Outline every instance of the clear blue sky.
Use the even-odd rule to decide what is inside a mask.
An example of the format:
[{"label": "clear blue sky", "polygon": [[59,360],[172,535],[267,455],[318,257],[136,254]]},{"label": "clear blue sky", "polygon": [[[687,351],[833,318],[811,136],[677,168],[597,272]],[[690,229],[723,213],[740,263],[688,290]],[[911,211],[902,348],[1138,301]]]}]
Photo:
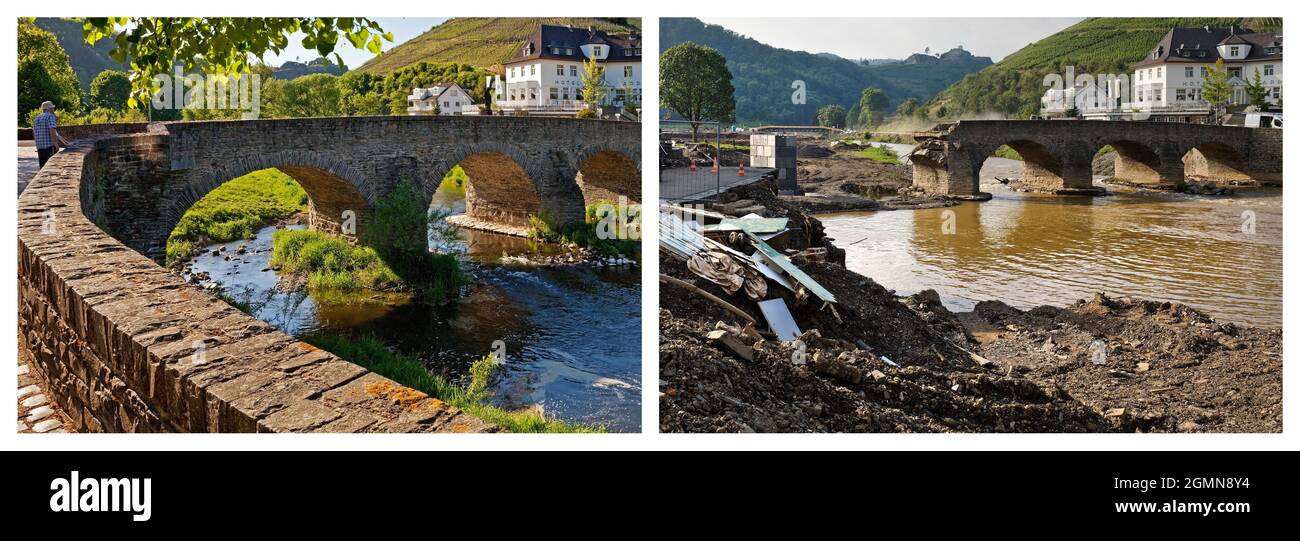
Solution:
[{"label": "clear blue sky", "polygon": [[[386,51],[397,45],[421,34],[436,25],[447,20],[449,18],[429,18],[375,18],[385,30],[394,33],[394,42],[384,44],[383,50]],[[274,66],[278,66],[284,62],[295,60],[305,62],[315,59],[320,55],[314,50],[307,50],[301,46],[302,34],[291,35],[289,47],[279,55],[269,54],[264,57],[265,61]],[[336,49],[350,69],[355,69],[375,56],[366,50],[354,48],[347,40],[341,40]]]},{"label": "clear blue sky", "polygon": [[768,45],[813,53],[828,52],[850,59],[871,58],[904,58],[927,47],[933,52],[943,52],[960,44],[977,56],[988,56],[996,61],[1034,41],[1042,39],[1083,19],[1079,18],[743,18],[700,18],[705,22],[719,25]]}]

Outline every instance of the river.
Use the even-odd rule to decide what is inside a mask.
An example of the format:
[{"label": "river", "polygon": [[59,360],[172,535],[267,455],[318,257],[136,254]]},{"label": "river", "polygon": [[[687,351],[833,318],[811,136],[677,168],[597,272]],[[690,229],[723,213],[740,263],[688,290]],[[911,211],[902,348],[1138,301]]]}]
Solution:
[{"label": "river", "polygon": [[847,267],[905,295],[933,287],[951,310],[968,311],[981,300],[1001,300],[1022,309],[1046,304],[1064,306],[1101,290],[1111,295],[1184,303],[1220,319],[1251,326],[1280,327],[1282,316],[1282,192],[1281,188],[1239,188],[1234,196],[1206,196],[1140,191],[1102,184],[1116,194],[1102,197],[1071,197],[1018,193],[994,181],[992,176],[1019,177],[1020,162],[994,157],[985,162],[981,176],[981,189],[994,195],[991,201],[962,203],[956,207],[908,211],[852,212],[818,216],[837,245],[846,249]]},{"label": "river", "polygon": [[[641,366],[640,274],[636,267],[549,266],[529,264],[524,256],[557,248],[533,245],[526,239],[470,230],[460,230],[462,238],[450,247],[459,252],[474,281],[461,301],[442,308],[407,302],[400,296],[369,293],[342,298],[316,297],[302,293],[286,293],[276,290],[277,272],[268,268],[274,226],[261,229],[255,239],[211,246],[194,259],[190,272],[205,272],[236,299],[249,304],[255,316],[294,336],[327,333],[355,336],[374,335],[396,350],[422,359],[433,372],[458,378],[499,339],[506,344],[506,359],[492,387],[494,403],[508,409],[540,408],[548,418],[590,425],[602,425],[613,432],[635,432],[640,430]],[[463,212],[463,201],[438,197],[434,203],[451,206],[455,212]],[[223,256],[209,255],[225,246]],[[238,246],[245,245],[245,254],[235,253]]]}]

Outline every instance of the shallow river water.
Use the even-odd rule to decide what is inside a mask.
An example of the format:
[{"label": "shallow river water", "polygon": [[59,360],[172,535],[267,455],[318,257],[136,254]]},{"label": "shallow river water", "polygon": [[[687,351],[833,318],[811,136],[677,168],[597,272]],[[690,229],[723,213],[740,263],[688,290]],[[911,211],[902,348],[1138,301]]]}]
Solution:
[{"label": "shallow river water", "polygon": [[933,287],[951,310],[966,311],[982,300],[1001,300],[1022,309],[1045,304],[1064,306],[1098,291],[1160,301],[1177,301],[1206,311],[1217,318],[1246,325],[1280,327],[1282,316],[1282,190],[1277,188],[1242,188],[1233,196],[1200,196],[1172,193],[1142,192],[1106,185],[1115,195],[1099,197],[1068,197],[1017,193],[992,180],[992,176],[1019,176],[1019,162],[990,157],[982,172],[982,190],[993,194],[993,200],[938,209],[842,213],[819,216],[837,245],[847,250],[847,267],[905,295]]},{"label": "shallow river water", "polygon": [[[547,417],[585,424],[602,425],[612,431],[639,431],[641,411],[640,275],[635,267],[552,267],[531,265],[515,257],[546,250],[520,238],[462,229],[455,247],[474,263],[464,267],[473,274],[473,284],[458,304],[442,307],[411,303],[392,295],[369,294],[332,299],[276,291],[276,271],[267,269],[274,226],[262,229],[255,239],[212,246],[193,261],[192,272],[206,272],[237,300],[251,304],[255,315],[289,334],[335,333],[351,336],[374,335],[398,351],[421,358],[433,371],[459,378],[474,360],[490,352],[494,340],[504,340],[507,358],[493,387],[495,403],[510,409],[541,407]],[[208,254],[224,246],[231,259]],[[246,245],[246,254],[234,254],[238,245]],[[464,205],[451,203],[460,212]]]}]

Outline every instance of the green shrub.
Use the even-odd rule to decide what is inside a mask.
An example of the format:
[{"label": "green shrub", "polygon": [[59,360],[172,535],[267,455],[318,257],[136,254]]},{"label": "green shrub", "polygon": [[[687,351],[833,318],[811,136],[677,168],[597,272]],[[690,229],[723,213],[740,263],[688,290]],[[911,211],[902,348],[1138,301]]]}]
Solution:
[{"label": "green shrub", "polygon": [[370,336],[353,338],[329,335],[299,337],[305,341],[403,385],[425,393],[484,420],[498,425],[511,432],[536,433],[604,432],[603,428],[572,424],[557,420],[547,420],[537,411],[511,412],[487,403],[492,394],[487,389],[493,375],[499,367],[499,362],[490,355],[482,357],[471,365],[468,381],[458,384],[431,373],[418,359],[390,351],[380,339]]},{"label": "green shrub", "polygon": [[609,230],[603,234],[601,221],[606,219],[610,210],[617,211],[617,205],[607,202],[598,202],[585,208],[585,222],[578,224],[559,225],[556,220],[544,211],[536,215],[529,216],[529,236],[535,240],[560,244],[571,244],[586,248],[600,255],[633,257],[640,251],[640,242],[631,238],[626,233],[634,227],[639,230],[640,220],[640,211],[635,209],[629,210],[626,216],[611,215],[607,225]]},{"label": "green shrub", "polygon": [[351,245],[343,238],[316,231],[302,230],[279,230],[272,237],[271,265],[280,268],[282,272],[305,275],[308,289],[314,291],[337,291],[350,292],[364,289],[375,290],[399,290],[403,288],[403,282],[378,256],[373,248]]},{"label": "green shrub", "polygon": [[430,214],[426,199],[408,181],[402,180],[394,190],[376,202],[364,229],[365,243],[372,247],[388,268],[418,296],[426,300],[442,300],[456,295],[460,287],[467,282],[454,255],[433,253],[429,252]]}]

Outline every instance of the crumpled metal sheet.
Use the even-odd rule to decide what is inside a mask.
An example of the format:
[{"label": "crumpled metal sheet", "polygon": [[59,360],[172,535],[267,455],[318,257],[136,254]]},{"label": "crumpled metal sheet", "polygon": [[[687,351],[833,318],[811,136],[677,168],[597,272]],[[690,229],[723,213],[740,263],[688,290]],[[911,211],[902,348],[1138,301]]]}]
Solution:
[{"label": "crumpled metal sheet", "polygon": [[734,294],[743,288],[747,297],[759,301],[767,296],[767,285],[765,277],[755,269],[740,263],[728,253],[721,251],[714,250],[695,254],[687,262],[687,268],[693,273],[721,287],[729,294]]}]

